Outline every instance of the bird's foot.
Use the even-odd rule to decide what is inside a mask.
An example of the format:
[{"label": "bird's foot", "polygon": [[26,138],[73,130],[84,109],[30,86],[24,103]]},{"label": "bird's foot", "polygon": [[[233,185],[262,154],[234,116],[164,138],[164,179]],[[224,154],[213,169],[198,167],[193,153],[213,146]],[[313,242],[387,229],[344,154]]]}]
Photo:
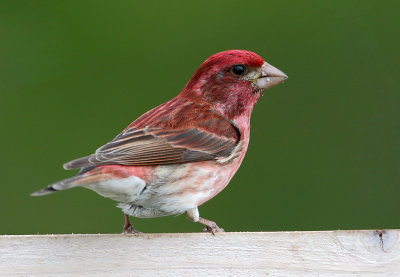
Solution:
[{"label": "bird's foot", "polygon": [[206,226],[203,230],[203,232],[208,232],[213,234],[214,235],[216,234],[214,233],[221,232],[225,232],[225,230],[224,229],[219,227],[215,224],[215,226]]},{"label": "bird's foot", "polygon": [[125,234],[140,234],[143,233],[135,229],[134,228],[130,223],[128,226],[124,225],[123,228],[122,233]]},{"label": "bird's foot", "polygon": [[203,229],[203,232],[208,232],[213,234],[214,235],[218,232],[225,232],[223,228],[218,227],[216,223],[214,222],[200,217],[199,220],[199,222],[207,226]]},{"label": "bird's foot", "polygon": [[216,223],[210,220],[204,219],[206,218],[199,217],[199,213],[197,207],[194,208],[189,210],[186,213],[188,219],[194,222],[198,222],[206,226],[203,230],[203,232],[208,232],[213,234],[214,235],[218,232],[225,232],[223,228],[218,227]]},{"label": "bird's foot", "polygon": [[136,230],[130,222],[129,220],[129,216],[127,214],[123,215],[125,216],[125,221],[122,232],[124,234],[139,234],[143,232],[141,232]]}]

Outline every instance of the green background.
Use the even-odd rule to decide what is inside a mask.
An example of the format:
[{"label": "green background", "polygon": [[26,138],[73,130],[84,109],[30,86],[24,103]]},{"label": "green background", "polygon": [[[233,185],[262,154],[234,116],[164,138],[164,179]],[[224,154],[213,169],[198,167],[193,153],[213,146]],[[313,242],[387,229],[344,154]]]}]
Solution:
[{"label": "green background", "polygon": [[[63,162],[89,154],[112,138],[141,114],[177,95],[200,64],[210,55],[228,49],[247,49],[258,53],[289,76],[288,81],[264,93],[253,114],[251,140],[247,155],[239,171],[225,190],[200,208],[201,215],[216,222],[228,231],[319,230],[336,229],[399,228],[400,163],[399,26],[399,1],[164,1],[10,1],[1,1],[0,14],[0,93],[1,155],[0,234],[73,233],[117,233],[121,231],[123,215],[114,202],[82,188],[74,189],[38,198],[29,197],[30,193],[55,181],[75,175],[62,169]],[[193,232],[202,230],[202,225],[192,223],[182,216],[133,220],[135,227],[144,232]]]}]

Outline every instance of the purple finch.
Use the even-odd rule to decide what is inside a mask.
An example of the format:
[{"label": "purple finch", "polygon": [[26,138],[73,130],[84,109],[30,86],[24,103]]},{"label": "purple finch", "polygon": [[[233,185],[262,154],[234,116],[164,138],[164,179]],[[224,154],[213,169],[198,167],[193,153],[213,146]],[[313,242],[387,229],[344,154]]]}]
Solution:
[{"label": "purple finch", "polygon": [[238,169],[246,153],[249,142],[251,113],[263,90],[278,84],[288,78],[284,73],[266,62],[255,53],[242,50],[231,50],[215,54],[206,60],[197,70],[179,95],[167,102],[145,113],[128,126],[110,142],[99,148],[94,154],[64,164],[64,169],[81,169],[76,176],[55,183],[31,195],[43,195],[74,187],[84,187],[92,190],[103,196],[119,202],[119,206],[125,214],[124,232],[136,232],[129,220],[129,216],[144,218],[157,217],[185,213],[190,220],[204,224],[206,231],[214,232],[223,231],[216,223],[199,216],[198,207],[215,196],[224,189]]}]

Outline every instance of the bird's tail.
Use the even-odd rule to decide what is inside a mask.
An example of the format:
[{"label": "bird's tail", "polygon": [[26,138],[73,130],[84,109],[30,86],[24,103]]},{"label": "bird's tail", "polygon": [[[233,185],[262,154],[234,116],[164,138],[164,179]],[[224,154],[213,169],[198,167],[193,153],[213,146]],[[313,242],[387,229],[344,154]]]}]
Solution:
[{"label": "bird's tail", "polygon": [[47,187],[37,191],[31,193],[31,196],[40,196],[49,194],[53,193],[57,191],[69,189],[77,186],[81,186],[86,183],[87,183],[85,179],[89,176],[83,175],[78,175],[73,177],[59,181],[50,185]]}]

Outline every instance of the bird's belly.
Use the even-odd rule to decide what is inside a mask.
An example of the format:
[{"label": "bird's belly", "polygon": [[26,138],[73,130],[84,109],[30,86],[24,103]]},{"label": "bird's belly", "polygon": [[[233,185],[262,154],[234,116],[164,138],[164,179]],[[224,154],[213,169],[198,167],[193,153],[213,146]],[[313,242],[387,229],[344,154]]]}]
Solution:
[{"label": "bird's belly", "polygon": [[160,166],[156,168],[154,181],[148,185],[141,195],[128,205],[122,204],[119,205],[124,211],[133,216],[140,217],[151,217],[183,213],[188,210],[197,207],[213,197],[217,194],[227,185],[234,174],[237,168],[229,166],[219,165],[217,167],[214,161],[201,162],[186,164]]},{"label": "bird's belly", "polygon": [[84,187],[88,188],[103,196],[119,202],[119,207],[127,214],[137,217],[156,217],[182,213],[188,210],[199,206],[219,193],[229,182],[239,167],[242,157],[238,158],[234,158],[231,162],[224,164],[219,163],[215,161],[209,161],[181,164],[156,166],[144,169],[140,167],[114,166],[108,166],[104,168],[99,168],[102,177],[97,182],[84,185]]}]

